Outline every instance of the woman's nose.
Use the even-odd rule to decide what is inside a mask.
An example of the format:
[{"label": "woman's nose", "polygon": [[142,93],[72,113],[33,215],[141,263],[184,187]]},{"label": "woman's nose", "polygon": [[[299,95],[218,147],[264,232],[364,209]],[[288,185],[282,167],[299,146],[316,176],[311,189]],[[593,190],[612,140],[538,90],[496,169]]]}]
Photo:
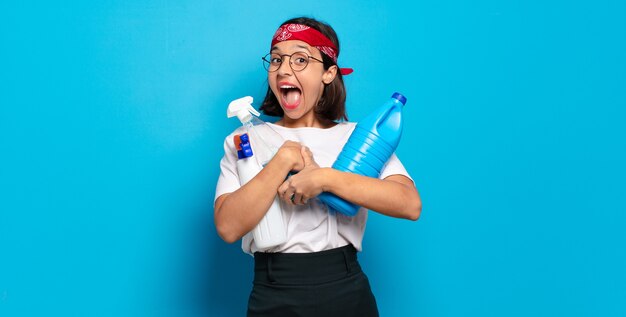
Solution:
[{"label": "woman's nose", "polygon": [[285,59],[284,59],[279,67],[278,71],[280,75],[292,74],[291,73],[292,71],[290,63],[290,57],[285,56]]}]

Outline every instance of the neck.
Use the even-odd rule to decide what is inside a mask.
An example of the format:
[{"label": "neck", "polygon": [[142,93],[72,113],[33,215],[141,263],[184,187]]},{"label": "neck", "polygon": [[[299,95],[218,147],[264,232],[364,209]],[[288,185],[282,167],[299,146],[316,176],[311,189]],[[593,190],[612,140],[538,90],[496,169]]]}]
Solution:
[{"label": "neck", "polygon": [[275,124],[289,128],[294,128],[309,127],[320,128],[324,129],[332,127],[337,124],[333,121],[329,120],[319,120],[313,116],[306,118],[295,119],[291,119],[285,116],[281,119],[275,123]]}]

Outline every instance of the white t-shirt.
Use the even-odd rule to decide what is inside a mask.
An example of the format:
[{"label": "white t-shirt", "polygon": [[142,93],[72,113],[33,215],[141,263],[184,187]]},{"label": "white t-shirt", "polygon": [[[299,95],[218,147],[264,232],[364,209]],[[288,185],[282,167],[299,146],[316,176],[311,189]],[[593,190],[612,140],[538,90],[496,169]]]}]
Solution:
[{"label": "white t-shirt", "polygon": [[[291,206],[283,204],[283,215],[288,231],[288,240],[283,244],[268,250],[258,250],[253,242],[252,232],[247,233],[242,240],[242,248],[244,252],[251,254],[258,251],[269,252],[301,253],[316,252],[340,247],[351,244],[358,250],[362,250],[362,243],[367,217],[367,209],[361,208],[353,218],[336,212],[329,212],[327,206],[317,199],[310,199],[307,204],[300,206]],[[326,129],[308,127],[296,128],[288,128],[269,123],[267,124],[285,139],[299,142],[310,149],[317,164],[321,167],[331,167],[357,124],[349,122],[343,122]],[[237,153],[233,140],[233,135],[244,133],[241,127],[225,138],[224,147],[225,153],[220,163],[221,172],[217,183],[215,199],[224,194],[233,192],[241,187],[236,168]],[[394,153],[383,168],[379,177],[383,179],[391,175],[398,174],[410,177],[402,164]]]}]

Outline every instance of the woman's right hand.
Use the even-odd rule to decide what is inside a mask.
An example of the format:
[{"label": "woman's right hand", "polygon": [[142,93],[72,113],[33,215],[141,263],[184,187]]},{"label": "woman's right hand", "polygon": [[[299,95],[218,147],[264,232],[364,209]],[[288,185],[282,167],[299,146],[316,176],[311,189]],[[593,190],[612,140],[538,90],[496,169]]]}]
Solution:
[{"label": "woman's right hand", "polygon": [[282,146],[278,150],[274,158],[280,159],[283,164],[287,164],[290,168],[291,171],[295,171],[297,172],[301,170],[305,167],[305,163],[301,153],[302,144],[289,140],[284,142]]}]

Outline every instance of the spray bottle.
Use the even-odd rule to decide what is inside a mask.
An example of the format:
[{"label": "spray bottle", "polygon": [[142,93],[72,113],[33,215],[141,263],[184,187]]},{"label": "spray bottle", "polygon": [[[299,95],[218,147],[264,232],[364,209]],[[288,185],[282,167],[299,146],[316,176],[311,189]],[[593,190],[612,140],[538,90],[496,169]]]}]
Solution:
[{"label": "spray bottle", "polygon": [[[234,136],[234,142],[238,152],[237,168],[239,177],[240,185],[244,185],[260,172],[263,167],[269,162],[283,142],[283,138],[266,123],[258,118],[259,114],[252,106],[253,98],[249,96],[232,101],[229,105],[227,113],[228,118],[236,116],[244,126],[245,133]],[[287,239],[287,229],[283,219],[283,213],[278,196],[276,196],[269,209],[259,223],[253,230],[253,237],[256,245],[261,251],[284,243]]]}]

